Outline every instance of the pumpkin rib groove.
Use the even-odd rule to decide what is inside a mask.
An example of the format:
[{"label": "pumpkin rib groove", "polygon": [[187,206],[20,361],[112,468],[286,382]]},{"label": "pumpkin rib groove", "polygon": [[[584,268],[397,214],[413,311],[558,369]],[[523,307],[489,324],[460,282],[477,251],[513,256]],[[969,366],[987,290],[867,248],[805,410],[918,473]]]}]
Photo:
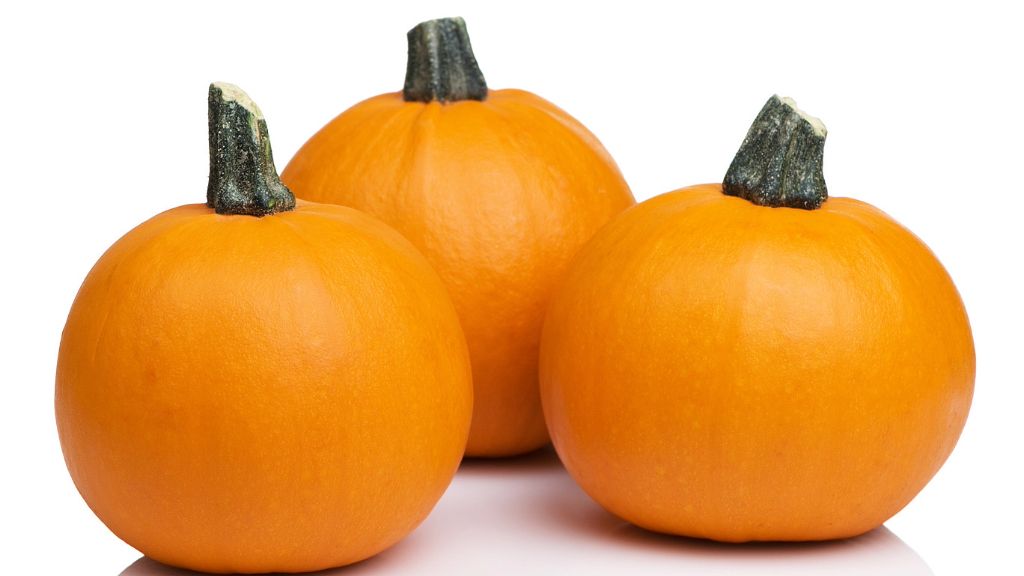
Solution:
[{"label": "pumpkin rib groove", "polygon": [[[582,123],[568,115],[565,111],[553,104],[529,92],[521,90],[515,91],[524,95],[537,105],[531,108],[519,104],[514,100],[510,100],[508,104],[517,109],[522,110],[539,111],[547,117],[555,121],[573,135],[581,143],[593,148],[598,142],[597,138]],[[596,151],[604,161],[618,168],[611,154],[602,147]]]}]

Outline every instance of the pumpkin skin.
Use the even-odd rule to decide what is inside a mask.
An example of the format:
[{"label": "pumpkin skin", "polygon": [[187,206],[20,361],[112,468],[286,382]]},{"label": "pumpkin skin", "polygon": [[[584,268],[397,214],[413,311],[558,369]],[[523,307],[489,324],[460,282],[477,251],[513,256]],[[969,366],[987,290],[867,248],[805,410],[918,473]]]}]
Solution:
[{"label": "pumpkin skin", "polygon": [[373,555],[407,534],[424,519],[454,476],[468,433],[472,399],[468,355],[455,312],[436,274],[408,242],[382,224],[349,208],[300,202],[295,210],[262,218],[218,215],[204,205],[183,206],[155,217],[124,236],[95,264],[75,301],[62,337],[57,373],[56,406],[59,433],[68,467],[84,499],[113,532],[148,556],[165,563],[210,572],[308,571],[351,563]]},{"label": "pumpkin skin", "polygon": [[[293,572],[317,570],[362,560],[397,542],[425,518],[453,477],[462,456],[472,412],[472,387],[468,353],[453,305],[436,273],[408,241],[379,221],[349,208],[295,201],[283,187],[277,191],[295,207],[268,206],[248,197],[245,209],[266,208],[264,217],[218,213],[204,204],[170,209],[135,228],[113,245],[90,271],[74,302],[61,341],[57,368],[55,409],[60,440],[71,476],[86,502],[114,533],[148,556],[167,564],[208,572]],[[224,101],[217,85],[211,87],[211,144],[215,129],[243,144],[210,146],[222,151],[218,203],[232,209],[222,190],[243,190],[255,164],[268,181],[276,181],[268,143],[249,139],[248,130],[266,126],[232,101]]]},{"label": "pumpkin skin", "polygon": [[544,410],[554,444],[566,468],[589,495],[614,514],[649,530],[734,542],[757,540],[820,540],[853,536],[877,527],[907,504],[936,472],[952,450],[965,423],[973,392],[975,361],[971,331],[962,302],[946,271],[923,243],[881,211],[849,198],[830,198],[815,210],[766,207],[723,194],[721,184],[685,188],[641,203],[611,222],[581,251],[549,308],[542,341],[540,378]]},{"label": "pumpkin skin", "polygon": [[475,391],[474,412],[467,452],[471,456],[507,456],[535,450],[548,442],[537,387],[537,355],[543,316],[550,293],[574,253],[610,218],[635,202],[613,160],[594,136],[570,116],[542,98],[521,90],[490,90],[485,101],[405,102],[401,93],[384,94],[355,105],[330,122],[301,148],[282,173],[282,180],[302,199],[352,206],[384,220],[416,245],[439,273],[453,298],[469,346]]}]

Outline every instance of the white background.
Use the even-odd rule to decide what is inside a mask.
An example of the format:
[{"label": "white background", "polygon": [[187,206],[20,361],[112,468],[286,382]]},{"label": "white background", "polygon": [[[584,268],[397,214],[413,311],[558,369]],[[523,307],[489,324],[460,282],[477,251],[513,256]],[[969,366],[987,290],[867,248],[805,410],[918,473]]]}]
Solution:
[{"label": "white background", "polygon": [[429,520],[408,539],[382,556],[341,573],[556,573],[572,568],[598,573],[871,573],[913,574],[1024,573],[1020,560],[1024,372],[1021,368],[1024,284],[1021,279],[1024,169],[1021,13],[1010,3],[969,2],[962,5],[871,3],[703,3],[665,7],[633,0],[606,8],[549,2],[283,3],[224,3],[190,6],[113,5],[95,1],[0,8],[0,250],[0,384],[0,525],[3,529],[0,574],[119,575],[170,574],[140,557],[105,529],[79,498],[63,466],[52,411],[53,377],[61,328],[79,284],[100,254],[123,233],[160,210],[204,200],[207,173],[206,88],[212,79],[238,83],[259,103],[267,117],[280,168],[318,127],[360,99],[401,88],[405,69],[405,31],[423,19],[454,15],[465,16],[479,62],[491,88],[516,87],[534,91],[571,112],[604,141],[640,200],[688,184],[719,181],[752,119],[772,92],[791,96],[830,128],[824,168],[831,195],[861,198],[885,210],[922,237],[943,261],[962,292],[974,327],[978,359],[976,398],[959,447],[929,486],[883,530],[850,542],[813,546],[723,546],[651,535],[624,525],[602,511],[577,490],[550,452],[512,461],[467,463]]}]

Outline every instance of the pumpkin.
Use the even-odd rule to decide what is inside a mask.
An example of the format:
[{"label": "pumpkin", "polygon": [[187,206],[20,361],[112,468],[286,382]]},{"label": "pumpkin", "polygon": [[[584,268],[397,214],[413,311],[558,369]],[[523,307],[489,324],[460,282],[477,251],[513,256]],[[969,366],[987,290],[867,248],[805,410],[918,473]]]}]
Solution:
[{"label": "pumpkin", "polygon": [[303,145],[281,175],[299,198],[356,207],[391,224],[417,246],[440,274],[455,303],[470,350],[475,396],[467,454],[471,456],[509,456],[534,450],[548,443],[537,385],[537,358],[542,321],[549,295],[573,254],[610,218],[635,202],[615,163],[594,136],[568,114],[538,96],[521,90],[489,90],[477,65],[462,19],[443,19],[423,23],[409,31],[408,67],[404,91],[372,97],[340,114]]},{"label": "pumpkin", "polygon": [[350,208],[297,201],[276,176],[265,121],[254,104],[235,86],[214,83],[210,89],[210,175],[207,205],[187,205],[164,212],[128,232],[102,256],[85,280],[73,304],[61,340],[56,379],[56,416],[61,444],[70,474],[86,503],[117,536],[159,562],[209,572],[290,572],[315,570],[363,560],[396,542],[423,520],[449,484],[462,457],[472,411],[472,385],[467,350],[453,305],[436,273],[410,243],[379,221]]},{"label": "pumpkin", "polygon": [[821,170],[826,129],[787,100],[772,97],[757,117],[722,183],[694,186],[649,199],[612,220],[578,255],[549,307],[542,338],[540,380],[545,416],[557,453],[580,486],[608,511],[652,531],[725,541],[802,541],[850,537],[876,528],[908,503],[945,462],[964,426],[973,394],[975,358],[968,316],[950,277],[923,242],[877,208],[850,198],[829,198]]}]

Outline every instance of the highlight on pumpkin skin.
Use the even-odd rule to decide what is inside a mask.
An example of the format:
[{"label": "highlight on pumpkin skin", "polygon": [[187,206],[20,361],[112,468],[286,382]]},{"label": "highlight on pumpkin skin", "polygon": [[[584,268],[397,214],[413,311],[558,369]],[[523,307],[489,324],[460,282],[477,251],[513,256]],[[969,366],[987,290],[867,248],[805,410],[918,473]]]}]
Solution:
[{"label": "highlight on pumpkin skin", "polygon": [[969,412],[974,389],[975,355],[970,323],[953,280],[924,243],[882,211],[852,198],[827,196],[821,171],[825,126],[800,113],[792,102],[773,96],[758,115],[722,184],[696,185],[653,197],[614,218],[580,250],[549,303],[542,336],[539,373],[544,415],[557,453],[576,482],[609,512],[651,531],[730,542],[823,540],[853,537],[878,527],[904,507],[928,483],[954,449]]},{"label": "highlight on pumpkin skin", "polygon": [[155,561],[192,570],[216,573],[286,573],[315,571],[359,562],[395,544],[425,519],[450,483],[464,454],[472,412],[472,378],[467,345],[453,304],[438,274],[408,240],[378,220],[351,208],[296,200],[276,176],[265,120],[257,107],[239,88],[218,82],[209,87],[210,200],[164,211],[129,231],[104,253],[84,280],[68,315],[58,353],[54,405],[59,439],[71,478],[89,507],[114,534]]},{"label": "highlight on pumpkin skin", "polygon": [[308,140],[286,166],[281,177],[299,198],[352,206],[382,219],[410,239],[425,255],[444,280],[459,313],[470,350],[474,381],[474,417],[466,454],[473,457],[511,457],[538,449],[548,443],[537,384],[537,350],[544,311],[552,289],[573,255],[606,221],[635,202],[616,164],[597,138],[566,112],[535,94],[517,89],[489,89],[478,66],[462,19],[448,18],[420,23],[406,35],[409,53],[403,90],[371,97],[342,112]]}]

